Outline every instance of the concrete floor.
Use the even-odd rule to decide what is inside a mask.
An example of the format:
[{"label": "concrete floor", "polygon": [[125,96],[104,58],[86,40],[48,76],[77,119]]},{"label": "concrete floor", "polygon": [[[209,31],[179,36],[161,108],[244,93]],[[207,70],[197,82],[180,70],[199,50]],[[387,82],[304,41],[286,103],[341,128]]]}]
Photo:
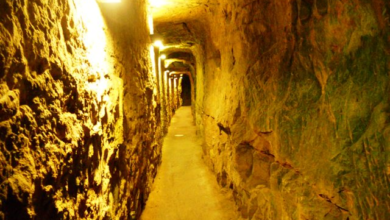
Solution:
[{"label": "concrete floor", "polygon": [[202,153],[201,141],[197,138],[195,126],[194,127],[190,107],[181,107],[176,113],[172,120],[168,133],[164,140],[162,156],[162,163],[158,171],[151,194],[147,202],[146,207],[140,219],[142,220],[221,220],[238,219],[235,210],[232,199],[228,198],[227,194],[222,192],[216,181],[215,177],[204,163],[201,157]]}]

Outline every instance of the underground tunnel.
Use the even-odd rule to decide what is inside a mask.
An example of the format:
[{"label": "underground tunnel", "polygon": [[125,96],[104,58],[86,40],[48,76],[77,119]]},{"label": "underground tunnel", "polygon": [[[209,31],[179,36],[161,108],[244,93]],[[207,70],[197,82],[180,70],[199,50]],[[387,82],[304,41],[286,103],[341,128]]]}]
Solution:
[{"label": "underground tunnel", "polygon": [[[390,1],[386,0],[42,0],[0,0],[0,219],[202,219],[381,220],[390,219]],[[171,178],[178,182],[162,182]]]}]

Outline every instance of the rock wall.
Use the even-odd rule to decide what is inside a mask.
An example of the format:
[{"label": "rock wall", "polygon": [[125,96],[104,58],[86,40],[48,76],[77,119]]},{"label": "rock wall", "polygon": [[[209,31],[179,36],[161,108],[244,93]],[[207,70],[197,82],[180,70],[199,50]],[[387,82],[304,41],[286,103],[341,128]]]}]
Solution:
[{"label": "rock wall", "polygon": [[145,0],[124,1],[119,5],[97,3],[93,0],[25,1],[4,0],[0,2],[0,219],[135,219],[139,215],[150,190],[150,186],[160,160],[162,129],[159,122],[159,102],[156,98],[155,76],[152,72],[149,33],[146,20]]},{"label": "rock wall", "polygon": [[239,0],[229,1],[221,0],[220,4],[208,7],[208,28],[204,47],[194,50],[197,60],[197,75],[196,120],[200,134],[204,137],[204,158],[216,174],[219,184],[232,190],[235,200],[243,218],[252,219],[390,219],[389,185],[390,155],[389,93],[390,43],[390,2],[381,0],[333,0],[259,1]]}]

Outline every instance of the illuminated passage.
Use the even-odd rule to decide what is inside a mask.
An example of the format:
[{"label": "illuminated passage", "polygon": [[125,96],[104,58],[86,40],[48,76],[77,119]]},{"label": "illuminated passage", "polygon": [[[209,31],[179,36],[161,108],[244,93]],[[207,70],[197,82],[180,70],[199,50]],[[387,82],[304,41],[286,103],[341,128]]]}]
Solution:
[{"label": "illuminated passage", "polygon": [[50,0],[30,1],[0,0],[0,219],[141,219],[150,219],[189,220],[236,219],[385,220],[390,219],[390,73],[390,0],[124,0]]},{"label": "illuminated passage", "polygon": [[194,220],[204,219],[211,220],[220,220],[237,219],[233,212],[233,202],[229,200],[217,185],[215,178],[205,165],[201,157],[202,151],[200,141],[195,134],[195,128],[192,124],[191,107],[181,107],[177,111],[172,120],[167,136],[164,140],[162,156],[162,163],[158,171],[152,190],[141,218],[143,220],[179,220],[177,219]]}]

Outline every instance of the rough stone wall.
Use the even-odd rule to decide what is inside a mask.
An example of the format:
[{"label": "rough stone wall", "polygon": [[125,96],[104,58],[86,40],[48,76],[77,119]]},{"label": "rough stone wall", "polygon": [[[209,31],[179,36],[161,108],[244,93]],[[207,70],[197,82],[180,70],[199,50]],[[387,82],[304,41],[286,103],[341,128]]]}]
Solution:
[{"label": "rough stone wall", "polygon": [[181,84],[180,85],[179,80],[180,76],[177,75],[172,78],[172,86],[173,84],[172,91],[172,100],[173,98],[172,105],[174,110],[175,110],[181,106],[180,100],[180,96]]},{"label": "rough stone wall", "polygon": [[120,7],[106,4],[99,5],[105,15],[103,20],[98,4],[94,0],[24,1],[5,0],[0,2],[0,219],[77,219],[118,218],[133,219],[139,215],[150,189],[150,185],[160,159],[161,141],[161,129],[157,119],[155,81],[151,71],[145,1],[122,1]]},{"label": "rough stone wall", "polygon": [[390,219],[389,185],[390,155],[389,97],[390,39],[389,30],[390,2],[380,0],[339,0],[253,1],[241,0],[229,1],[221,0],[219,5],[209,8],[209,28],[203,54],[202,49],[196,49],[197,62],[197,125],[205,141],[204,147],[205,159],[216,174],[220,185],[230,187],[243,218],[256,219]]},{"label": "rough stone wall", "polygon": [[182,84],[183,79],[183,75],[182,75],[178,78],[177,83],[177,88],[176,86],[177,91],[176,96],[177,94],[177,100],[178,104],[177,106],[179,107],[183,105],[183,100],[182,96],[183,92],[183,82]]}]

